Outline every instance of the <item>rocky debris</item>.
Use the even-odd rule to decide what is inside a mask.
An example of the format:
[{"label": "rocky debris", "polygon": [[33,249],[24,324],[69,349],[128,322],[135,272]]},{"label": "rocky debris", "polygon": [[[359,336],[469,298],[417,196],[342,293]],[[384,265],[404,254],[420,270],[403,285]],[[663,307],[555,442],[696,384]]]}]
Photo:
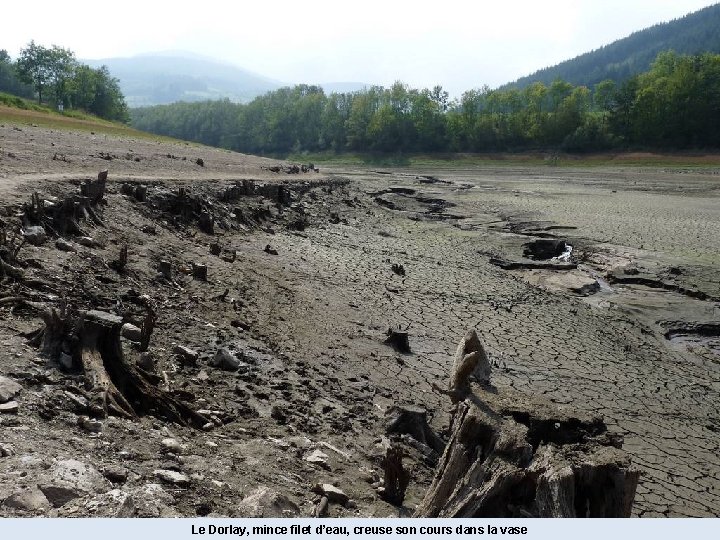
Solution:
[{"label": "rocky debris", "polygon": [[225,348],[219,348],[209,363],[210,366],[229,371],[237,371],[242,366],[246,364],[239,359],[231,352]]},{"label": "rocky debris", "polygon": [[202,167],[204,167],[205,164],[203,159],[201,158],[197,158],[195,162],[198,165]]},{"label": "rocky debris", "polygon": [[324,468],[329,468],[328,462],[329,456],[325,453],[318,449],[316,449],[311,452],[305,455],[303,459],[307,462],[318,465]]},{"label": "rocky debris", "polygon": [[156,368],[156,363],[155,356],[152,352],[146,351],[140,353],[137,362],[137,366],[149,373],[155,372]]},{"label": "rocky debris", "polygon": [[273,249],[270,244],[267,244],[264,249],[264,252],[271,255],[278,255],[278,254],[277,250]]},{"label": "rocky debris", "polygon": [[331,484],[327,483],[323,483],[321,484],[317,484],[312,487],[313,492],[327,498],[330,503],[337,504],[344,506],[347,504],[350,499],[342,490]]},{"label": "rocky debris", "polygon": [[54,507],[60,507],[72,500],[85,495],[99,493],[106,491],[111,488],[109,482],[92,466],[74,459],[67,459],[55,463],[51,468],[49,481],[38,485],[40,489]]},{"label": "rocky debris", "polygon": [[22,231],[22,235],[27,242],[33,245],[38,246],[44,244],[47,239],[47,234],[43,226],[29,226]]},{"label": "rocky debris", "polygon": [[18,412],[19,406],[16,401],[8,401],[8,402],[0,404],[0,414],[6,413],[7,414],[14,414]]},{"label": "rocky debris", "polygon": [[9,457],[13,455],[15,455],[11,446],[7,444],[0,444],[0,457]]},{"label": "rocky debris", "polygon": [[158,271],[162,277],[168,280],[172,280],[172,265],[169,261],[165,260],[160,260],[158,267]]},{"label": "rocky debris", "polygon": [[190,483],[190,478],[185,474],[177,471],[164,469],[158,469],[152,472],[155,476],[164,482],[182,487],[187,487]]},{"label": "rocky debris", "polygon": [[79,416],[77,420],[78,426],[82,428],[82,429],[91,433],[98,433],[102,432],[103,426],[102,422],[98,420],[89,418],[85,416]]},{"label": "rocky debris", "polygon": [[199,357],[198,352],[194,350],[184,346],[178,345],[173,346],[173,353],[185,364],[193,366],[197,365],[197,361]]},{"label": "rocky debris", "polygon": [[2,502],[2,506],[11,509],[31,512],[50,509],[51,505],[44,493],[38,487],[29,487],[20,491],[16,491]]},{"label": "rocky debris", "polygon": [[439,454],[443,452],[445,444],[439,436],[432,430],[427,421],[427,411],[419,407],[407,406],[393,406],[387,410],[385,415],[386,425],[385,431],[387,435],[399,435],[406,434]]},{"label": "rocky debris", "polygon": [[76,238],[76,242],[84,247],[93,248],[99,247],[99,243],[91,237],[87,236],[81,236]]},{"label": "rocky debris", "polygon": [[184,445],[183,445],[177,440],[173,438],[164,438],[161,442],[161,446],[164,451],[173,453],[177,454],[181,454],[185,449]]},{"label": "rocky debris", "polygon": [[22,390],[22,386],[20,384],[13,380],[3,376],[0,376],[0,403],[4,403],[9,401],[16,397]]},{"label": "rocky debris", "polygon": [[61,251],[68,252],[75,252],[78,250],[73,243],[66,240],[60,237],[55,243],[56,248]]},{"label": "rocky debris", "polygon": [[242,517],[273,518],[281,518],[294,517],[300,515],[300,510],[298,506],[286,496],[266,486],[259,486],[254,490],[240,502],[237,508],[237,516]]},{"label": "rocky debris", "polygon": [[128,477],[128,471],[125,467],[119,466],[107,466],[101,473],[110,481],[114,483],[123,483],[127,481]]}]

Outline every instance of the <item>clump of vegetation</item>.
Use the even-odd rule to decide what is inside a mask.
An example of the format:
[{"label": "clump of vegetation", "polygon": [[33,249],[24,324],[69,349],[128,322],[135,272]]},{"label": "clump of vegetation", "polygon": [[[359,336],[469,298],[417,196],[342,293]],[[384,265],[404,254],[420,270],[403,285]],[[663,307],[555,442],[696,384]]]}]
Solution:
[{"label": "clump of vegetation", "polygon": [[[105,66],[95,69],[76,61],[73,51],[54,45],[48,49],[31,41],[21,52],[14,63],[5,50],[0,50],[0,92],[23,98],[37,98],[38,105],[46,103],[55,109],[67,110],[69,109],[82,110],[104,119],[125,122],[129,120],[128,109],[119,86],[119,81],[112,77]],[[3,103],[20,108],[28,109],[24,102],[5,98]]]}]

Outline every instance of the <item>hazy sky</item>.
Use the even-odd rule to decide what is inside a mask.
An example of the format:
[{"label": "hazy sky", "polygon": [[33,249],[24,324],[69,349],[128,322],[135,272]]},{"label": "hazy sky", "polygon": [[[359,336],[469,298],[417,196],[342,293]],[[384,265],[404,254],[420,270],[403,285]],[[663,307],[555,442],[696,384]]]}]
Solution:
[{"label": "hazy sky", "polygon": [[0,43],[13,57],[31,38],[44,45],[57,44],[73,50],[79,58],[103,58],[166,50],[184,50],[221,59],[283,82],[356,81],[387,85],[398,79],[418,88],[441,84],[454,94],[486,84],[497,86],[621,38],[638,29],[678,17],[717,2],[712,0],[527,0],[481,1],[442,0],[424,1],[358,0],[354,2],[335,0],[257,0],[253,2],[208,0],[161,2],[149,0],[126,0],[119,2],[72,0],[34,0],[27,2],[4,2],[0,16],[3,20]]}]

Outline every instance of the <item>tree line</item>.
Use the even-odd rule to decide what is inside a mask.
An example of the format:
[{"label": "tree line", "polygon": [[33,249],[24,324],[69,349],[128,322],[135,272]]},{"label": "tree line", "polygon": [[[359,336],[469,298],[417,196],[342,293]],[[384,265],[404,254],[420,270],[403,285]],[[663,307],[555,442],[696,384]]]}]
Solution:
[{"label": "tree line", "polygon": [[117,79],[113,78],[105,66],[95,69],[77,61],[73,52],[67,49],[54,45],[48,48],[31,41],[20,53],[14,63],[5,50],[0,50],[0,91],[31,99],[36,98],[39,104],[46,103],[56,108],[65,109],[80,109],[105,119],[125,122],[129,121],[129,112]]},{"label": "tree line", "polygon": [[441,87],[418,90],[399,82],[388,88],[374,87],[358,92],[325,94],[319,86],[301,85],[270,92],[246,104],[236,104],[227,100],[175,104],[135,109],[131,110],[131,124],[138,129],[252,154],[279,155],[301,152],[338,152],[420,153],[514,151],[537,149],[555,149],[576,152],[600,151],[615,148],[641,147],[671,149],[720,148],[720,54],[680,55],[670,51],[658,54],[650,70],[618,84],[611,80],[602,81],[592,87],[576,86],[559,79],[547,85],[539,81],[522,89],[493,90],[487,87],[466,92],[457,100],[451,100]]}]

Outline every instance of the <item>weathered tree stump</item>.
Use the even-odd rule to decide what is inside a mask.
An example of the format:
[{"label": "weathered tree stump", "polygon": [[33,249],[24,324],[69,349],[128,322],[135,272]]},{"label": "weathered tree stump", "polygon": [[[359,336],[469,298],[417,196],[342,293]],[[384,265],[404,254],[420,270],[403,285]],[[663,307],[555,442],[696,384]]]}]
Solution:
[{"label": "weathered tree stump", "polygon": [[405,495],[410,479],[410,474],[403,466],[402,460],[403,450],[398,447],[392,446],[386,449],[386,454],[382,461],[382,465],[384,472],[384,491],[380,494],[384,500],[396,506],[401,506],[404,500]]},{"label": "weathered tree stump", "polygon": [[425,445],[439,454],[443,452],[445,444],[442,440],[430,427],[427,421],[427,412],[423,409],[417,407],[407,406],[393,406],[386,413],[386,435],[399,434],[407,434],[417,441]]},{"label": "weathered tree stump", "polygon": [[[209,419],[195,411],[186,404],[160,388],[161,378],[143,370],[125,358],[120,339],[123,322],[121,317],[98,311],[88,311],[79,319],[75,319],[66,312],[52,311],[45,317],[46,325],[42,335],[43,350],[53,357],[62,354],[63,348],[70,348],[72,357],[78,359],[84,375],[86,390],[90,397],[90,411],[96,418],[114,415],[132,419],[148,414],[174,422],[201,428],[211,424]],[[149,318],[154,319],[153,311]]]},{"label": "weathered tree stump", "polygon": [[[622,449],[622,436],[610,433],[601,418],[562,409],[534,397],[530,398],[513,390],[499,390],[487,384],[467,386],[466,398],[458,403],[452,421],[451,436],[436,470],[433,482],[415,515],[421,517],[629,517],[640,473],[631,466],[630,458]],[[460,345],[456,359],[467,350],[478,348],[469,334]]]}]

